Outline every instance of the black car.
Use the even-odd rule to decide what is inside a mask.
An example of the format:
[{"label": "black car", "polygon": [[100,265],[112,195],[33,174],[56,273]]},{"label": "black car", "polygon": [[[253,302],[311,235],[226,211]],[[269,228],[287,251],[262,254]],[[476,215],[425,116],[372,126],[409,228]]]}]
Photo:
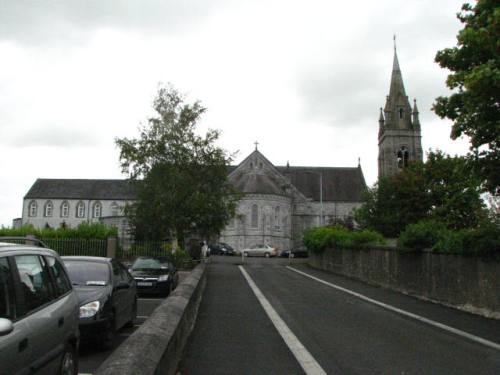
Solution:
[{"label": "black car", "polygon": [[[307,258],[308,256],[308,252],[307,250],[293,249],[295,250],[291,250],[291,257],[294,258]],[[285,250],[286,251],[282,251],[280,254],[281,257],[289,258],[290,256],[290,250]]]},{"label": "black car", "polygon": [[71,282],[79,300],[79,327],[82,341],[99,341],[106,350],[113,347],[116,331],[126,325],[133,325],[137,315],[137,293],[134,279],[123,265],[115,259],[98,257],[72,256],[61,257],[68,271]]},{"label": "black car", "polygon": [[225,243],[217,243],[215,244],[211,244],[207,247],[209,247],[209,254],[212,255],[231,255],[229,256],[235,255],[235,252],[233,248],[229,245]]},{"label": "black car", "polygon": [[135,260],[130,269],[132,275],[136,282],[137,288],[139,294],[159,294],[168,295],[178,285],[178,274],[176,269],[173,264],[163,257],[140,257]]}]

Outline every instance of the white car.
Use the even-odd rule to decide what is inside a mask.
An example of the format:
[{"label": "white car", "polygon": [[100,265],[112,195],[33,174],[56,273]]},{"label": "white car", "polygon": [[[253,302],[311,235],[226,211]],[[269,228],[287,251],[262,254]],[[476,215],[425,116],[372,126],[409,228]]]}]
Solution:
[{"label": "white car", "polygon": [[257,244],[258,245],[254,245],[249,248],[243,249],[242,252],[244,256],[257,256],[272,257],[277,256],[277,250],[269,245]]}]

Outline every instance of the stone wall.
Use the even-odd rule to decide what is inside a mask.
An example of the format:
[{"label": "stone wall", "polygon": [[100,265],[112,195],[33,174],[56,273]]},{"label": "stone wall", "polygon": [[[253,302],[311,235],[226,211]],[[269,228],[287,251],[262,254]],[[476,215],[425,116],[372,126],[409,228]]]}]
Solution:
[{"label": "stone wall", "polygon": [[308,262],[310,266],[361,280],[370,283],[428,299],[461,309],[500,319],[500,262],[484,260],[477,258],[427,252],[419,253],[400,253],[394,248],[380,248],[367,250],[333,249],[328,249],[321,254],[311,254]]}]

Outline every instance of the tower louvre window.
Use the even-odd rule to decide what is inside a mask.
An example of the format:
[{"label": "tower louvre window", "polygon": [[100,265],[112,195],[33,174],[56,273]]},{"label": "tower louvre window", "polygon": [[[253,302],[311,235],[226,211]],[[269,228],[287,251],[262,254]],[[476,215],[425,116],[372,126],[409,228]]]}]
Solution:
[{"label": "tower louvre window", "polygon": [[399,111],[399,118],[402,119],[403,119],[403,111],[404,113],[403,108],[400,108]]}]

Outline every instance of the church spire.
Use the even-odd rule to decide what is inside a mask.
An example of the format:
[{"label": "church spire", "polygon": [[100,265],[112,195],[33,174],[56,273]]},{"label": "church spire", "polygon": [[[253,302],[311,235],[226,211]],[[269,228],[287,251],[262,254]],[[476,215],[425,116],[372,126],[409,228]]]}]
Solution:
[{"label": "church spire", "polygon": [[392,72],[390,89],[389,96],[394,97],[398,95],[406,96],[404,85],[398,59],[396,45],[396,38],[394,35],[394,50],[393,65]]},{"label": "church spire", "polygon": [[393,62],[389,94],[386,98],[385,106],[379,117],[379,133],[378,137],[379,153],[378,164],[379,162],[379,177],[393,175],[413,161],[422,161],[421,132],[418,109],[415,100],[413,108],[411,107],[404,85],[396,48],[396,41],[394,36],[394,49]]},{"label": "church spire", "polygon": [[414,99],[414,105],[412,115],[412,121],[414,129],[420,129],[419,114],[419,112],[417,106],[417,101],[418,100]]}]

